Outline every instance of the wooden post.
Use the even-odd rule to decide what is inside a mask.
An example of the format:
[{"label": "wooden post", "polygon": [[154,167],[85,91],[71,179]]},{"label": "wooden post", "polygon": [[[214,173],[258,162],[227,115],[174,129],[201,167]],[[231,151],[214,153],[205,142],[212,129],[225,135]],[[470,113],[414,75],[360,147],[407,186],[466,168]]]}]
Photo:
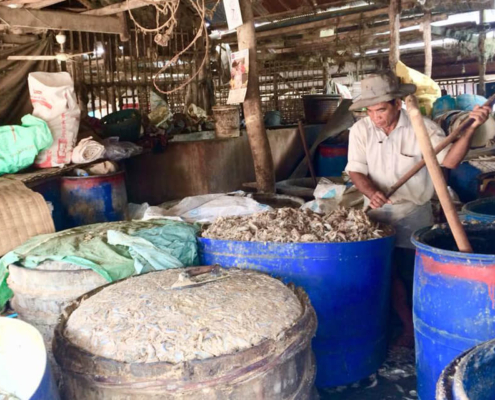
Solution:
[{"label": "wooden post", "polygon": [[390,0],[389,9],[390,38],[389,65],[390,69],[395,73],[397,64],[400,58],[400,52],[399,48],[400,42],[400,0]]},{"label": "wooden post", "polygon": [[435,152],[418,106],[416,98],[412,95],[406,97],[406,104],[411,123],[428,170],[434,185],[435,189],[457,245],[461,252],[473,253],[473,251],[448,191],[446,182],[443,173],[436,157]]},{"label": "wooden post", "polygon": [[424,71],[425,75],[431,78],[432,74],[432,56],[431,33],[431,11],[426,11],[425,14],[423,24],[423,39],[425,46],[425,67]]},{"label": "wooden post", "polygon": [[485,52],[485,48],[486,32],[484,28],[485,19],[485,15],[484,10],[480,10],[480,24],[483,30],[479,34],[479,41],[478,45],[479,55],[479,82],[477,94],[481,96],[485,96],[485,86],[486,70],[487,62]]},{"label": "wooden post", "polygon": [[279,104],[278,85],[278,75],[277,73],[273,75],[273,84],[274,102],[274,109],[278,111],[279,111]]},{"label": "wooden post", "polygon": [[275,193],[275,178],[273,160],[263,120],[259,87],[259,81],[257,63],[257,57],[256,40],[253,13],[250,0],[239,0],[243,20],[244,24],[237,29],[237,33],[239,50],[249,49],[249,71],[247,93],[243,106],[246,123],[246,128],[252,153],[258,191],[264,193]]}]

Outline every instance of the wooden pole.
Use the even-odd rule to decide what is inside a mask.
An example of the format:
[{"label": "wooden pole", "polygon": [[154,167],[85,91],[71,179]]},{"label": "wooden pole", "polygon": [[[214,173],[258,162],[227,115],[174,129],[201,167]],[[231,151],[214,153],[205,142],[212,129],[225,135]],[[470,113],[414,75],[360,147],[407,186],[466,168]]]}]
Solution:
[{"label": "wooden pole", "polygon": [[431,18],[432,16],[430,11],[426,11],[425,14],[423,24],[423,39],[425,46],[425,67],[424,71],[425,75],[431,78],[432,74],[432,55],[431,32]]},{"label": "wooden pole", "polygon": [[422,116],[415,96],[409,95],[406,99],[406,104],[408,112],[417,140],[437,194],[459,250],[462,252],[472,253],[473,251],[448,191],[446,182],[443,173],[439,164]]},{"label": "wooden pole", "polygon": [[389,11],[390,37],[389,67],[394,73],[396,70],[396,66],[400,58],[400,52],[399,48],[400,42],[400,0],[390,0],[388,13]]},{"label": "wooden pole", "polygon": [[482,31],[480,31],[479,36],[478,48],[479,52],[479,82],[477,94],[481,96],[485,96],[485,85],[486,73],[487,61],[485,53],[485,49],[486,33],[483,26],[485,22],[485,15],[484,10],[479,11],[480,15],[480,24],[482,27]]},{"label": "wooden pole", "polygon": [[246,123],[246,128],[253,158],[257,187],[258,191],[264,193],[275,193],[275,176],[272,156],[263,120],[259,87],[259,81],[257,63],[257,55],[256,40],[253,13],[250,0],[239,0],[243,20],[244,24],[237,29],[237,34],[239,46],[239,50],[249,49],[249,71],[247,93],[243,106]]}]

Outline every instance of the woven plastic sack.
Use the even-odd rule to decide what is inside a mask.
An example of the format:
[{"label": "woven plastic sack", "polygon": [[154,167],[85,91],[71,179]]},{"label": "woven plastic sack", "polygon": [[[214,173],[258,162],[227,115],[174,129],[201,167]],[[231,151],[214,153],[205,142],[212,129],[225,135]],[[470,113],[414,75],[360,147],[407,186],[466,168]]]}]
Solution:
[{"label": "woven plastic sack", "polygon": [[402,83],[407,84],[415,84],[417,88],[415,94],[418,99],[420,109],[423,115],[430,116],[435,100],[441,96],[441,91],[439,85],[429,77],[413,69],[406,66],[406,65],[399,61],[396,67],[396,75],[400,78]]},{"label": "woven plastic sack", "polygon": [[28,81],[31,100],[33,107],[33,115],[46,121],[49,127],[53,137],[53,143],[51,147],[40,153],[36,160],[35,165],[40,168],[47,168],[66,165],[70,163],[72,151],[76,141],[79,128],[80,112],[71,76],[66,72],[53,73],[43,72],[29,73]]},{"label": "woven plastic sack", "polygon": [[42,120],[31,115],[27,115],[22,118],[22,126],[14,125],[0,126],[0,175],[11,173],[15,173],[33,164],[34,161],[39,152],[49,147],[53,142],[51,134],[47,124]]}]

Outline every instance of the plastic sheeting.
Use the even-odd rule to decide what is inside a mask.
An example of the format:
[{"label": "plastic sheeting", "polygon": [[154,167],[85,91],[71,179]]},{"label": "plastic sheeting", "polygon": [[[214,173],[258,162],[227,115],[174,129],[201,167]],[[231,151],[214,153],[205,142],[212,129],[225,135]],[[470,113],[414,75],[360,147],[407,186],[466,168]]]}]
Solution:
[{"label": "plastic sheeting", "polygon": [[196,241],[197,227],[181,222],[165,220],[115,222],[83,226],[64,231],[34,237],[4,256],[0,261],[0,300],[4,299],[4,303],[0,303],[0,308],[5,304],[6,287],[3,283],[7,275],[7,267],[13,263],[29,268],[35,268],[43,262],[49,260],[66,262],[92,269],[104,277],[107,281],[112,282],[136,274],[157,270],[197,265],[199,261]]}]

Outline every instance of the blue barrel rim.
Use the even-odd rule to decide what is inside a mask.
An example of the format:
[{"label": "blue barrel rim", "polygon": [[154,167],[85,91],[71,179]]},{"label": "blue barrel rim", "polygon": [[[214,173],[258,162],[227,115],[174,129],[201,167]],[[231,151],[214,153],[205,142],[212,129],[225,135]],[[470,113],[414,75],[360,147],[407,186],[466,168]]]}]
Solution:
[{"label": "blue barrel rim", "polygon": [[475,211],[472,211],[471,208],[474,207],[481,205],[490,203],[495,205],[495,198],[489,197],[485,198],[483,198],[466,203],[462,208],[462,212],[466,214],[481,217],[493,217],[494,220],[495,218],[495,214],[492,215],[488,214],[479,213]]},{"label": "blue barrel rim", "polygon": [[467,394],[462,383],[463,381],[462,377],[469,365],[473,362],[473,358],[479,356],[480,353],[490,352],[494,349],[495,345],[495,339],[493,339],[482,343],[470,349],[465,353],[460,356],[460,359],[454,374],[453,387],[454,394],[462,398],[468,399]]},{"label": "blue barrel rim", "polygon": [[447,365],[440,376],[436,386],[436,396],[441,400],[451,399],[454,394],[454,386],[457,382],[455,389],[455,394],[467,397],[467,396],[462,385],[458,383],[463,381],[458,377],[464,373],[468,363],[472,360],[472,358],[478,355],[480,351],[491,351],[495,346],[495,339],[492,339],[479,344],[463,352]]},{"label": "blue barrel rim", "polygon": [[339,242],[281,242],[259,241],[240,241],[221,239],[207,238],[199,236],[198,235],[197,239],[203,241],[217,241],[217,242],[237,244],[244,243],[262,244],[279,245],[285,245],[283,246],[292,245],[313,245],[317,246],[326,245],[337,245],[366,243],[386,239],[390,239],[395,237],[395,229],[392,234],[383,237],[370,239],[366,240],[357,241]]},{"label": "blue barrel rim", "polygon": [[99,175],[79,176],[69,176],[69,175],[60,177],[63,179],[72,180],[90,179],[107,178],[111,177],[125,174],[125,170],[120,170],[118,171],[103,175]]},{"label": "blue barrel rim", "polygon": [[[415,246],[418,249],[428,252],[460,259],[472,259],[488,261],[493,261],[495,258],[495,254],[466,253],[450,250],[446,250],[434,247],[425,243],[421,241],[422,236],[426,233],[430,231],[436,225],[432,225],[427,227],[421,228],[413,233],[411,237],[411,241]],[[490,226],[495,228],[495,224],[489,223],[473,223],[472,226]],[[440,229],[445,230],[445,228],[448,228],[448,224],[441,224],[435,229]],[[465,227],[470,225],[464,225]]]}]

